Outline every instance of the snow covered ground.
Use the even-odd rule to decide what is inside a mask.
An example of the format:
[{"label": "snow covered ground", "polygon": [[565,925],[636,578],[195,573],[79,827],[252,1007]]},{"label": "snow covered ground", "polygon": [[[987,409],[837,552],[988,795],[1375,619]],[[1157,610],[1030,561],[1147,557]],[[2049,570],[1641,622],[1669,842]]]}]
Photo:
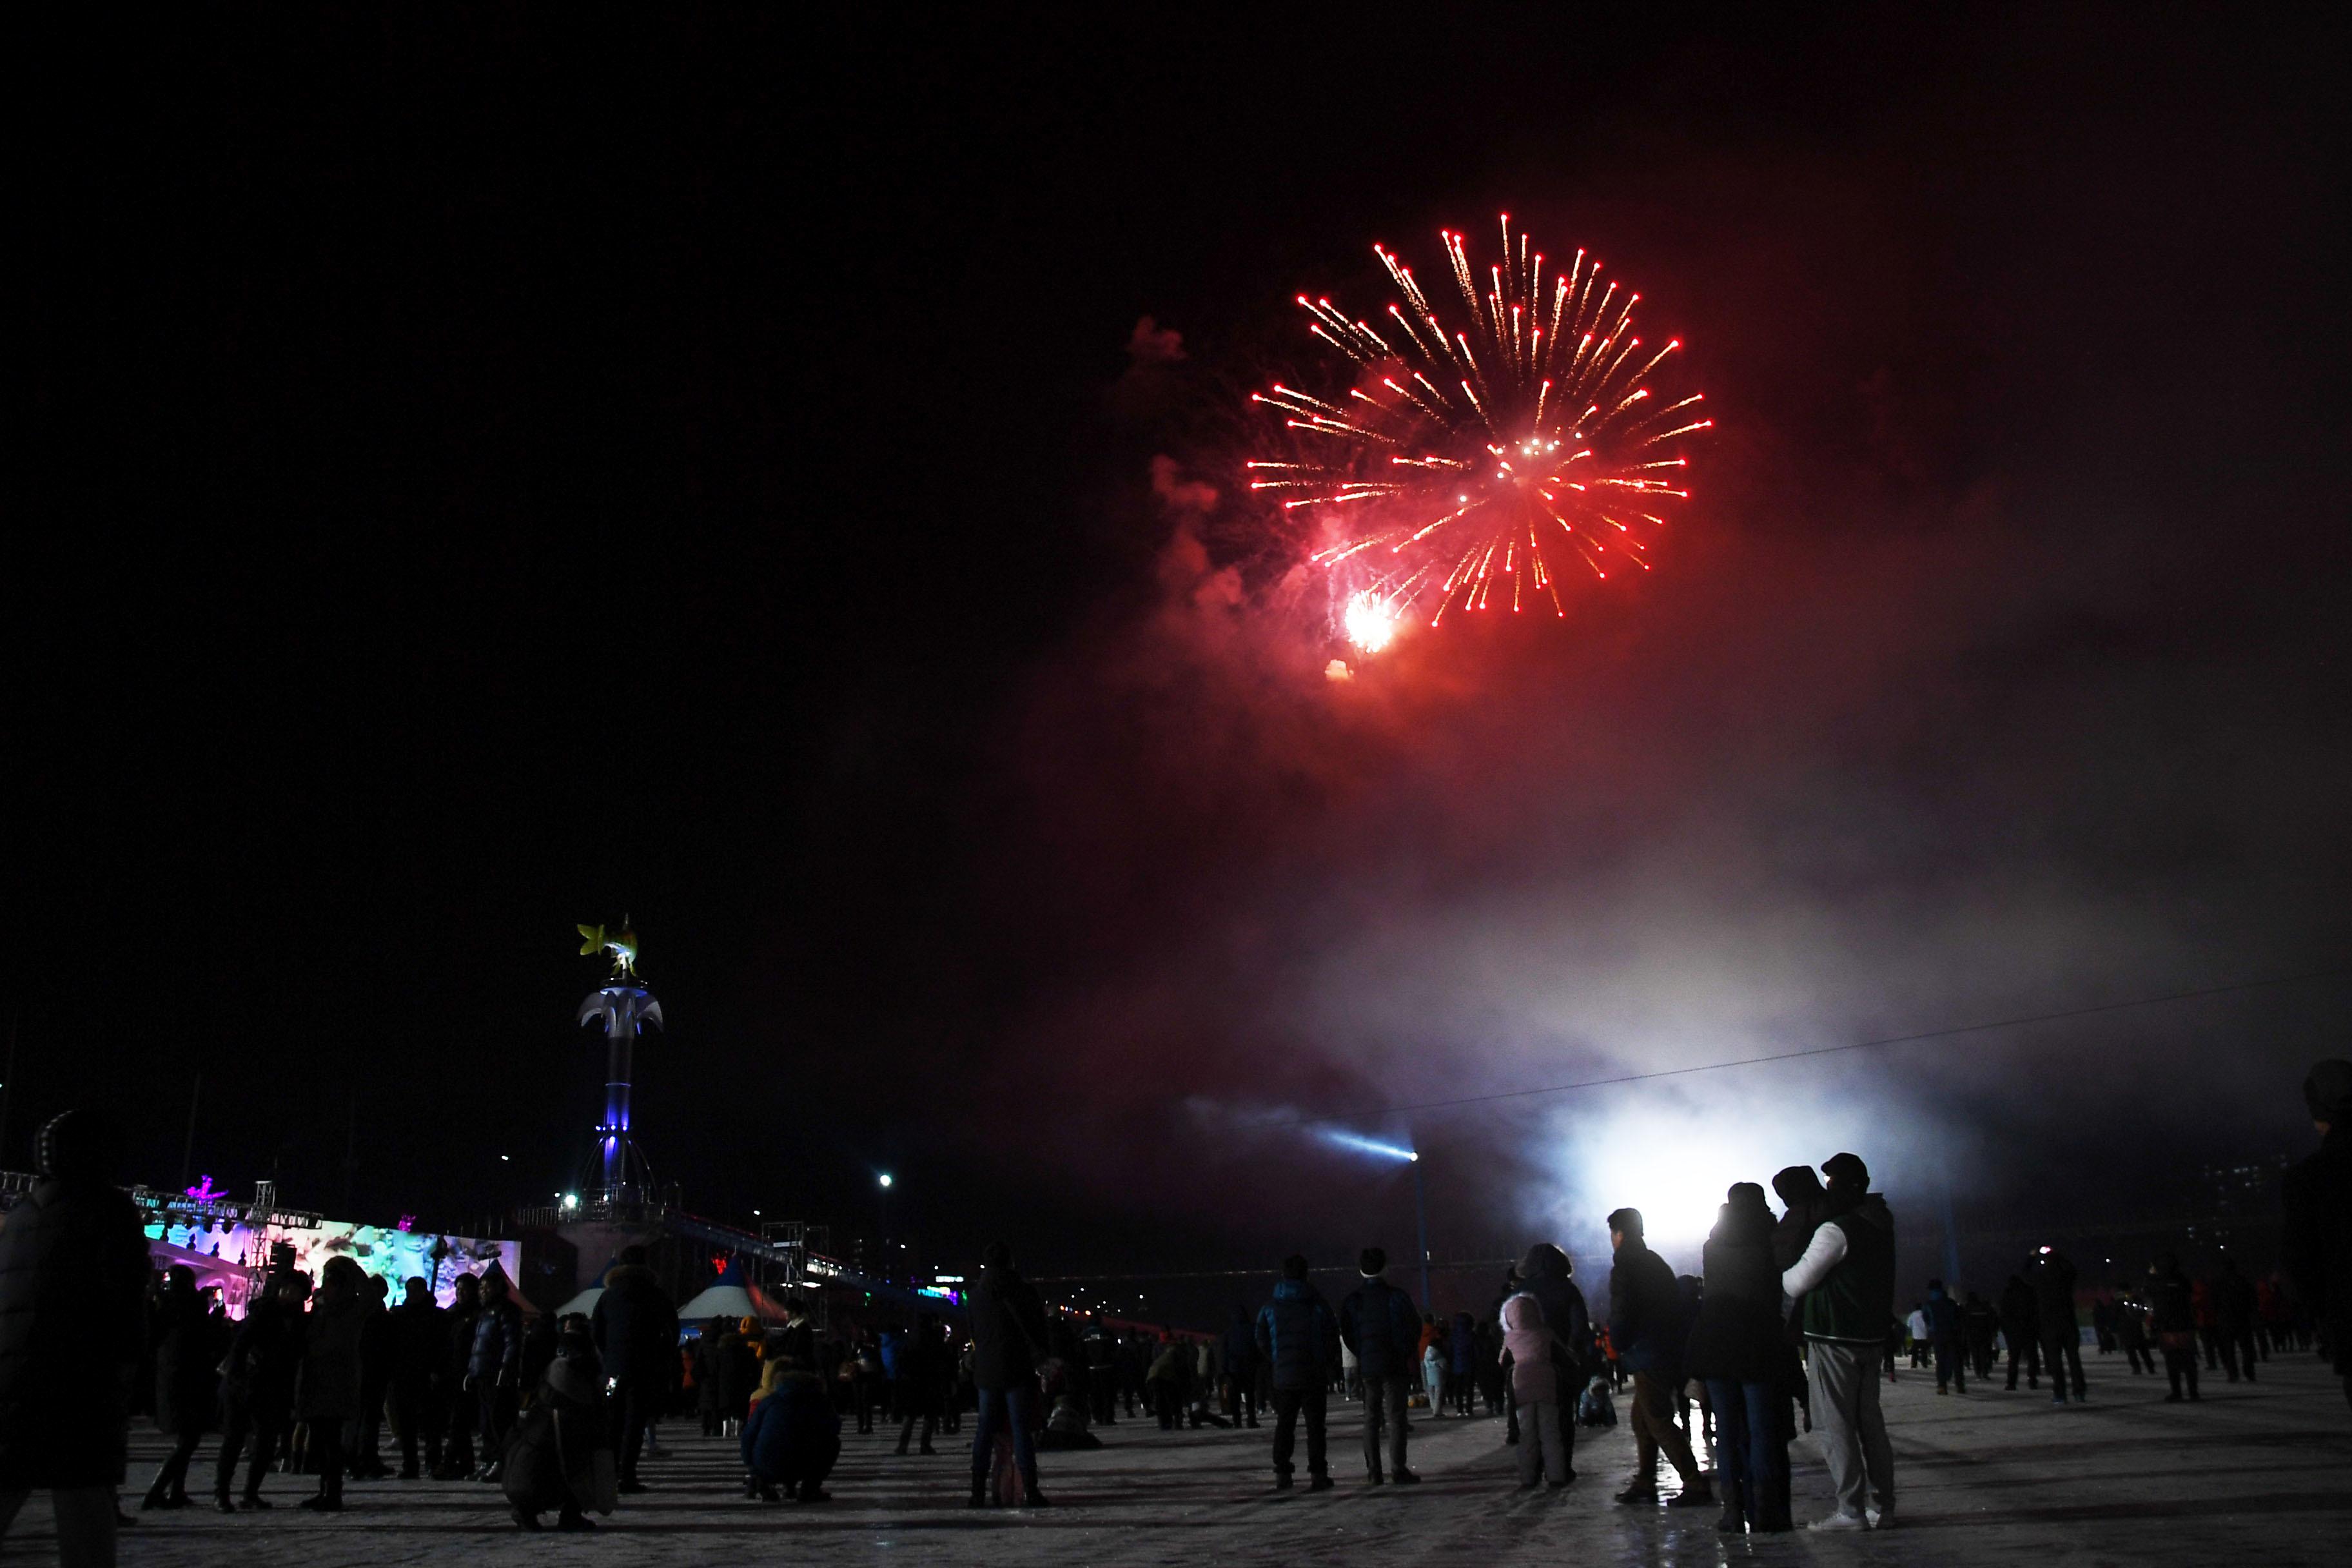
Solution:
[{"label": "snow covered ground", "polygon": [[[1051,1511],[973,1513],[964,1507],[967,1463],[944,1436],[939,1458],[897,1458],[893,1435],[848,1436],[831,1504],[807,1508],[742,1501],[728,1446],[671,1427],[667,1455],[644,1468],[652,1487],[588,1536],[517,1533],[489,1487],[427,1482],[352,1484],[341,1517],[305,1516],[290,1507],[310,1487],[296,1477],[273,1477],[274,1512],[225,1518],[208,1509],[144,1514],[123,1536],[121,1561],[134,1568],[333,1568],[341,1565],[554,1563],[642,1568],[710,1563],[872,1563],[1219,1567],[1238,1563],[1501,1565],[1519,1562],[1708,1563],[1738,1560],[2011,1565],[2261,1563],[2263,1568],[2343,1563],[2352,1536],[2352,1414],[2338,1385],[2309,1357],[2267,1363],[2259,1384],[2209,1381],[2200,1405],[2163,1405],[2161,1378],[2130,1377],[2120,1357],[2088,1357],[2090,1405],[2053,1409],[2045,1394],[1985,1392],[1938,1399],[1926,1375],[1907,1371],[1885,1393],[1897,1458],[1898,1526],[1871,1536],[1721,1538],[1713,1510],[1626,1509],[1609,1500],[1632,1467],[1625,1426],[1579,1441],[1577,1483],[1562,1494],[1517,1495],[1499,1420],[1417,1421],[1412,1452],[1427,1483],[1416,1489],[1365,1487],[1355,1406],[1333,1409],[1333,1492],[1272,1492],[1266,1429],[1162,1434],[1144,1421],[1108,1427],[1100,1452],[1044,1457]],[[54,1537],[46,1500],[34,1499],[4,1549],[7,1562],[53,1561]],[[1825,1512],[1826,1476],[1809,1439],[1800,1439],[1795,1486],[1800,1521]],[[145,1428],[134,1434],[131,1495],[150,1478],[164,1444]],[[209,1442],[194,1479],[209,1489]]]}]

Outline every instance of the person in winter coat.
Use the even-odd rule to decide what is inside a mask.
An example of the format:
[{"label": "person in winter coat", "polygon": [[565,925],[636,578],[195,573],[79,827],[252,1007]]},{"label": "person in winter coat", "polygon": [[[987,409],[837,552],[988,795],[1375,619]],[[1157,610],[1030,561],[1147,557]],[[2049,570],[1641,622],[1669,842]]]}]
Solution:
[{"label": "person in winter coat", "polygon": [[592,1336],[608,1381],[620,1491],[625,1495],[644,1491],[637,1468],[649,1425],[658,1417],[678,1374],[677,1350],[678,1329],[675,1306],[649,1268],[647,1248],[635,1245],[623,1248],[592,1316]]},{"label": "person in winter coat", "polygon": [[0,1539],[32,1489],[50,1491],[64,1563],[112,1564],[116,1525],[114,1492],[126,1469],[127,1375],[142,1352],[142,1303],[149,1274],[146,1244],[137,1209],[112,1183],[117,1150],[111,1128],[93,1111],[68,1110],[46,1124],[36,1137],[38,1179],[0,1227]]},{"label": "person in winter coat", "polygon": [[1043,1302],[1033,1286],[1017,1273],[1009,1245],[1000,1240],[989,1244],[967,1304],[974,1346],[973,1373],[980,1401],[972,1457],[971,1508],[988,1507],[988,1488],[998,1435],[1008,1431],[1027,1507],[1049,1506],[1038,1488],[1034,1437],[1038,1365],[1045,1356],[1047,1335]]},{"label": "person in winter coat", "polygon": [[340,1511],[344,1475],[343,1428],[360,1406],[361,1337],[364,1323],[364,1273],[352,1258],[337,1255],[325,1264],[306,1324],[296,1411],[309,1429],[310,1458],[319,1477],[318,1492],[298,1505],[306,1510]]},{"label": "person in winter coat", "polygon": [[1521,1439],[1518,1459],[1519,1490],[1533,1490],[1539,1483],[1562,1489],[1573,1479],[1569,1444],[1572,1423],[1564,1418],[1562,1380],[1555,1360],[1555,1335],[1537,1298],[1525,1289],[1506,1299],[1499,1310],[1504,1351],[1520,1417]]},{"label": "person in winter coat", "polygon": [[2182,1272],[2173,1253],[2158,1253],[2150,1266],[2148,1289],[2152,1325],[2171,1386],[2166,1402],[2180,1403],[2184,1397],[2190,1402],[2200,1399],[2195,1321],[2191,1282]]},{"label": "person in winter coat", "polygon": [[1447,1385],[1454,1413],[1465,1418],[1475,1415],[1477,1358],[1475,1321],[1467,1311],[1456,1311],[1446,1326]]},{"label": "person in winter coat", "polygon": [[1799,1301],[1808,1352],[1809,1401],[1837,1497],[1837,1510],[1812,1528],[1838,1531],[1876,1528],[1892,1513],[1895,1499],[1892,1457],[1879,1401],[1878,1382],[1894,1302],[1895,1261],[1894,1222],[1883,1197],[1868,1192],[1868,1168],[1857,1155],[1843,1152],[1826,1162],[1822,1219],[1799,1261],[1781,1274],[1782,1292]]},{"label": "person in winter coat", "polygon": [[2156,1363],[2152,1354],[2147,1310],[2142,1295],[2127,1290],[2119,1290],[2116,1299],[2116,1332],[2133,1375],[2155,1372]]},{"label": "person in winter coat", "polygon": [[1999,1304],[2000,1329],[2007,1348],[2007,1391],[2016,1391],[2021,1363],[2025,1370],[2029,1389],[2038,1390],[2041,1364],[2038,1302],[2034,1291],[2021,1275],[2012,1275],[2003,1289]]},{"label": "person in winter coat", "polygon": [[[1772,1246],[1775,1267],[1784,1271],[1801,1258],[1820,1224],[1826,1195],[1817,1173],[1809,1164],[1784,1168],[1774,1175],[1770,1187],[1785,1206],[1774,1227]],[[1792,1360],[1798,1359],[1803,1342],[1801,1303],[1790,1303],[1784,1334]],[[1804,1434],[1812,1432],[1809,1386],[1801,1375],[1791,1390]]]},{"label": "person in winter coat", "polygon": [[1805,1251],[1822,1220],[1826,1194],[1813,1167],[1801,1165],[1785,1168],[1774,1176],[1771,1186],[1784,1205],[1784,1213],[1775,1224],[1772,1239],[1774,1262],[1782,1272],[1793,1266]]},{"label": "person in winter coat", "polygon": [[1969,1291],[1960,1309],[1964,1337],[1973,1372],[1979,1380],[1990,1380],[1996,1359],[1996,1342],[2000,1322],[1997,1311],[1976,1292]]},{"label": "person in winter coat", "polygon": [[803,1504],[830,1500],[823,1487],[839,1456],[841,1421],[820,1379],[793,1356],[772,1357],[764,1367],[761,1385],[743,1428],[740,1447],[747,1475],[745,1495],[775,1501],[785,1492]]},{"label": "person in winter coat", "polygon": [[920,1423],[919,1453],[927,1457],[937,1454],[932,1442],[937,1431],[946,1370],[941,1331],[936,1315],[925,1312],[902,1342],[895,1371],[893,1402],[902,1422],[896,1452],[905,1456]]},{"label": "person in winter coat", "polygon": [[1927,1300],[1923,1308],[1934,1356],[1938,1394],[1945,1394],[1956,1384],[1958,1393],[1965,1396],[1969,1359],[1965,1338],[1965,1323],[1960,1307],[1951,1298],[1939,1279],[1927,1281]]},{"label": "person in winter coat", "polygon": [[473,1435],[478,1420],[479,1404],[471,1390],[469,1367],[481,1311],[481,1277],[462,1274],[453,1282],[453,1304],[442,1314],[441,1324],[447,1337],[442,1350],[442,1377],[447,1422],[442,1465],[433,1472],[436,1479],[466,1479],[474,1469]]},{"label": "person in winter coat", "polygon": [[2074,1400],[2079,1403],[2085,1397],[2085,1384],[2079,1353],[2080,1326],[2075,1301],[2076,1269],[2071,1261],[2052,1247],[2043,1246],[2029,1264],[2030,1282],[2033,1289],[2043,1362],[2053,1381],[2053,1404],[2066,1404],[2069,1371]]},{"label": "person in winter coat", "polygon": [[1286,1259],[1270,1301],[1258,1313],[1252,1331],[1255,1357],[1268,1368],[1276,1425],[1272,1453],[1277,1490],[1293,1485],[1296,1431],[1303,1413],[1310,1490],[1328,1489],[1332,1485],[1328,1468],[1326,1438],[1327,1403],[1332,1371],[1339,1358],[1339,1332],[1337,1318],[1309,1281],[1307,1261],[1296,1254]]},{"label": "person in winter coat", "polygon": [[2286,1271],[2320,1335],[2336,1374],[2343,1378],[2347,1400],[2352,1400],[2352,1062],[2331,1060],[2315,1065],[2303,1087],[2306,1104],[2322,1143],[2317,1152],[2290,1169],[2282,1186],[2284,1224],[2283,1255]]},{"label": "person in winter coat", "polygon": [[439,1470],[445,1428],[446,1359],[448,1331],[442,1313],[424,1277],[413,1277],[404,1282],[402,1301],[387,1312],[391,1368],[386,1390],[387,1410],[401,1456],[400,1479],[414,1480],[420,1477],[419,1446],[422,1441],[425,1470]]},{"label": "person in winter coat", "polygon": [[2234,1363],[2242,1363],[2248,1382],[2257,1381],[2257,1354],[2254,1338],[2255,1287],[2238,1268],[2235,1258],[2225,1256],[2221,1261],[2221,1269],[2212,1285],[2222,1342],[2231,1351]]},{"label": "person in winter coat", "polygon": [[164,1287],[155,1300],[150,1335],[154,1368],[154,1417],[159,1430],[174,1437],[174,1446],[158,1470],[140,1506],[145,1510],[189,1507],[184,1478],[202,1436],[214,1424],[218,1367],[223,1350],[215,1324],[196,1289],[194,1271],[181,1264],[168,1269]]},{"label": "person in winter coat", "polygon": [[1495,1300],[1489,1310],[1488,1319],[1492,1328],[1493,1380],[1502,1403],[1507,1423],[1505,1442],[1507,1447],[1517,1447],[1522,1441],[1517,1398],[1512,1392],[1503,1348],[1500,1312],[1503,1303],[1522,1291],[1523,1286],[1518,1267],[1515,1263],[1507,1267],[1501,1292]]},{"label": "person in winter coat", "polygon": [[757,1348],[762,1337],[761,1324],[756,1317],[745,1317],[735,1323],[722,1339],[717,1363],[719,1396],[726,1436],[740,1436],[741,1423],[747,1418],[750,1400],[759,1384],[762,1371]]},{"label": "person in winter coat", "polygon": [[346,1462],[352,1479],[379,1479],[392,1473],[380,1455],[381,1432],[385,1415],[392,1356],[392,1327],[386,1308],[391,1285],[383,1276],[364,1274],[360,1298],[362,1317],[360,1348],[360,1380],[358,1405],[345,1430]]},{"label": "person in winter coat", "polygon": [[1087,1365],[1091,1421],[1098,1426],[1116,1423],[1122,1379],[1118,1346],[1114,1335],[1098,1322],[1090,1322],[1081,1339],[1081,1352]]},{"label": "person in winter coat", "polygon": [[236,1512],[230,1495],[236,1469],[249,1436],[252,1448],[241,1500],[247,1510],[264,1510],[272,1506],[260,1491],[263,1477],[290,1422],[307,1327],[304,1305],[310,1291],[308,1278],[291,1270],[271,1276],[263,1293],[248,1303],[247,1313],[232,1338],[220,1381],[223,1434],[215,1477],[215,1503],[219,1512]]},{"label": "person in winter coat", "polygon": [[1406,1405],[1422,1323],[1408,1294],[1385,1281],[1386,1256],[1383,1248],[1369,1247],[1360,1257],[1360,1285],[1343,1300],[1338,1315],[1341,1341],[1356,1356],[1365,1400],[1364,1456],[1370,1485],[1383,1484],[1381,1448],[1384,1430],[1387,1437],[1390,1478],[1399,1484],[1416,1484],[1421,1478],[1407,1467]]},{"label": "person in winter coat", "polygon": [[1257,1388],[1260,1380],[1254,1319],[1244,1307],[1236,1305],[1224,1334],[1222,1349],[1224,1366],[1224,1410],[1228,1420],[1256,1427],[1259,1405]]},{"label": "person in winter coat", "polygon": [[1421,1352],[1422,1383],[1426,1394],[1428,1409],[1432,1419],[1443,1418],[1450,1390],[1447,1352],[1439,1338],[1426,1333]]},{"label": "person in winter coat", "polygon": [[1725,1497],[1720,1528],[1727,1531],[1784,1531],[1788,1529],[1786,1397],[1788,1349],[1782,1331],[1780,1283],[1771,1247],[1775,1221],[1759,1184],[1734,1184],[1703,1249],[1704,1290],[1685,1350],[1685,1371],[1706,1383],[1718,1425],[1718,1473]]},{"label": "person in winter coat", "polygon": [[725,1433],[727,1416],[720,1388],[723,1355],[722,1343],[734,1330],[732,1320],[716,1315],[706,1323],[694,1347],[693,1361],[695,1388],[702,1436],[714,1437]]},{"label": "person in winter coat", "polygon": [[521,1382],[522,1314],[512,1300],[503,1269],[495,1264],[481,1278],[481,1310],[476,1321],[475,1340],[467,1358],[466,1384],[478,1406],[482,1463],[474,1479],[487,1483],[499,1480],[507,1442],[517,1415]]},{"label": "person in winter coat", "polygon": [[1638,1506],[1657,1501],[1655,1466],[1662,1452],[1684,1483],[1671,1506],[1689,1508],[1712,1504],[1712,1492],[1693,1455],[1689,1439],[1674,1419],[1689,1326],[1684,1315],[1681,1293],[1670,1267],[1645,1245],[1643,1218],[1637,1209],[1621,1208],[1607,1218],[1613,1251],[1611,1288],[1610,1334],[1621,1358],[1634,1377],[1630,1422],[1636,1440],[1636,1471],[1630,1484],[1617,1495],[1618,1502]]},{"label": "person in winter coat", "polygon": [[[1544,1323],[1553,1341],[1549,1359],[1558,1385],[1555,1400],[1563,1415],[1561,1432],[1562,1455],[1568,1476],[1573,1479],[1574,1412],[1592,1349],[1592,1329],[1588,1305],[1573,1277],[1573,1264],[1563,1249],[1549,1241],[1533,1244],[1511,1275],[1520,1292],[1532,1296],[1542,1312]],[[1512,1380],[1512,1430],[1524,1441],[1517,1412],[1522,1401],[1517,1392],[1520,1380],[1515,1374]]]},{"label": "person in winter coat", "polygon": [[532,1392],[530,1409],[520,1418],[500,1456],[500,1479],[512,1519],[522,1531],[539,1531],[541,1511],[556,1509],[558,1531],[577,1531],[595,1528],[583,1510],[589,1505],[609,1514],[614,1499],[598,1495],[601,1455],[609,1453],[611,1424],[605,1411],[604,1377],[584,1320],[575,1314],[557,1334],[557,1352]]},{"label": "person in winter coat", "polygon": [[1171,1335],[1163,1333],[1145,1380],[1150,1400],[1163,1432],[1181,1428],[1189,1404],[1194,1363],[1190,1347]]}]

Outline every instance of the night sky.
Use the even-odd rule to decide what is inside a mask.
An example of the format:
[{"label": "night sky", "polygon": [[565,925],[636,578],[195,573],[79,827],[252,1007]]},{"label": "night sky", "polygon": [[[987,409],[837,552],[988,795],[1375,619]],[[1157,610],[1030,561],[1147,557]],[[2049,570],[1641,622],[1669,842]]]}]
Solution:
[{"label": "night sky", "polygon": [[[2,1163],[24,1170],[37,1121],[77,1102],[120,1112],[140,1180],[174,1181],[198,1071],[194,1171],[360,1219],[458,1220],[578,1184],[598,1110],[602,1044],[570,1020],[600,975],[571,926],[633,916],[672,1029],[641,1050],[637,1120],[649,1157],[701,1213],[872,1223],[874,1172],[899,1173],[892,1222],[948,1258],[1002,1231],[1043,1269],[1213,1267],[1407,1240],[1412,1200],[1396,1172],[1263,1121],[1657,1069],[2347,965],[2346,38],[2287,15],[2124,8],[1512,9],[1376,25],[1364,14],[895,18],[827,37],[785,11],[590,23],[552,13],[225,22],[132,73],[83,52],[36,94],[20,354],[37,470],[12,529],[10,988],[18,1034]],[[1374,240],[1437,272],[1442,226],[1488,247],[1500,210],[1557,253],[1589,247],[1685,342],[1720,425],[1650,577],[1582,585],[1566,624],[1445,626],[1331,683],[1328,602],[1243,486],[1250,390],[1316,359],[1290,299],[1304,289],[1382,308]],[[2351,1051],[2346,978],[1798,1064],[1347,1124],[1425,1151],[1438,1254],[1491,1258],[1548,1234],[1587,1247],[1607,1208],[1856,1147],[1903,1210],[1935,1185],[1981,1226],[2162,1211],[2198,1164],[2302,1152],[2308,1061]]]}]

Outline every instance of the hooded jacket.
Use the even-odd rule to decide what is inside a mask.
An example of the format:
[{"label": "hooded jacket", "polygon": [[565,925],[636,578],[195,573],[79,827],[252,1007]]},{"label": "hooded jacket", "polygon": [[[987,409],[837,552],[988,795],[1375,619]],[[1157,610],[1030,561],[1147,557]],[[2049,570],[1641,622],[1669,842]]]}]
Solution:
[{"label": "hooded jacket", "polygon": [[621,1382],[642,1381],[664,1387],[679,1373],[677,1349],[678,1326],[676,1308],[649,1268],[639,1264],[623,1264],[611,1270],[592,1316],[592,1337],[608,1379]]},{"label": "hooded jacket", "polygon": [[1522,1292],[1535,1298],[1554,1342],[1549,1360],[1559,1378],[1579,1380],[1582,1364],[1589,1358],[1592,1333],[1588,1306],[1580,1289],[1574,1283],[1572,1263],[1558,1246],[1545,1241],[1531,1246],[1518,1268]]},{"label": "hooded jacket", "polygon": [[1554,1338],[1538,1300],[1525,1290],[1504,1300],[1499,1316],[1505,1353],[1510,1357],[1511,1390],[1521,1405],[1560,1401],[1564,1384],[1553,1361]]},{"label": "hooded jacket", "polygon": [[1884,1345],[1894,1318],[1895,1261],[1892,1215],[1881,1195],[1873,1193],[1823,1219],[1801,1258],[1781,1275],[1783,1293],[1800,1300],[1803,1331],[1807,1338],[1837,1343]]},{"label": "hooded jacket", "polygon": [[1339,1334],[1346,1347],[1356,1355],[1360,1374],[1367,1380],[1414,1376],[1422,1325],[1421,1316],[1408,1295],[1381,1277],[1369,1277],[1344,1300],[1339,1313]]}]

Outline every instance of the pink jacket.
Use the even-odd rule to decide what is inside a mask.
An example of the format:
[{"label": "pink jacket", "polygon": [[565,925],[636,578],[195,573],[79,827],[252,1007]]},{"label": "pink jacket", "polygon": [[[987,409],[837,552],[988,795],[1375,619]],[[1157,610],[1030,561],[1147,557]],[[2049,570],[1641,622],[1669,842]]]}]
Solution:
[{"label": "pink jacket", "polygon": [[1559,1398],[1551,1361],[1552,1336],[1545,1321],[1539,1302],[1531,1294],[1522,1293],[1507,1298],[1499,1311],[1506,1352],[1511,1356],[1512,1390],[1520,1405],[1554,1402]]}]

